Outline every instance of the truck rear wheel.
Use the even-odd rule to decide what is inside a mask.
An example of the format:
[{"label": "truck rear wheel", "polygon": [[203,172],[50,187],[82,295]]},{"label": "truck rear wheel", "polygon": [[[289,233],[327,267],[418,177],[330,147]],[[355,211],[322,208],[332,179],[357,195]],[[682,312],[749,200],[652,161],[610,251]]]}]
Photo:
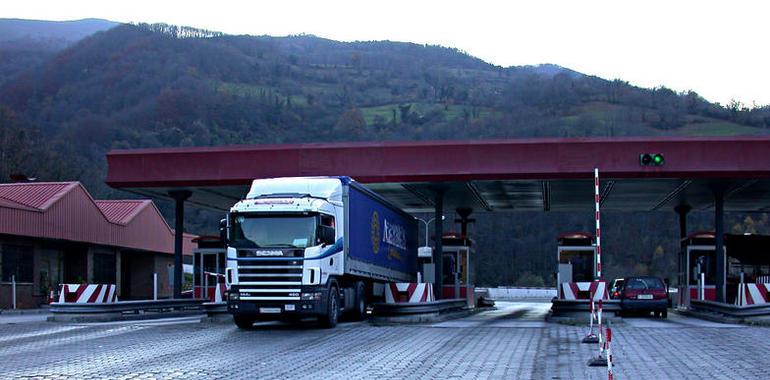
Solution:
[{"label": "truck rear wheel", "polygon": [[338,321],[339,315],[339,295],[337,287],[333,285],[334,286],[330,286],[327,300],[327,309],[325,314],[319,317],[319,323],[325,328],[332,328],[336,326]]},{"label": "truck rear wheel", "polygon": [[350,314],[354,320],[359,321],[363,320],[366,316],[366,296],[365,287],[364,283],[359,281],[355,286],[355,295],[353,309]]},{"label": "truck rear wheel", "polygon": [[243,329],[248,329],[252,327],[255,321],[256,320],[252,317],[247,316],[243,315],[234,315],[233,318],[234,322],[238,328]]}]

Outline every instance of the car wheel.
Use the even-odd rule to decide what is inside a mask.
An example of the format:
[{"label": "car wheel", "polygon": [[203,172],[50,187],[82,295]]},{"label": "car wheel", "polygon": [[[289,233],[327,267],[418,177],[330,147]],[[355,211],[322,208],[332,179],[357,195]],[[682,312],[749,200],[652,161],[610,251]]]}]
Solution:
[{"label": "car wheel", "polygon": [[660,311],[654,311],[653,314],[655,318],[659,318],[660,316]]},{"label": "car wheel", "polygon": [[664,319],[668,318],[667,317],[668,312],[667,309],[663,309],[661,313],[661,317]]},{"label": "car wheel", "polygon": [[252,327],[255,321],[256,320],[252,317],[241,315],[234,315],[233,318],[234,322],[238,328],[243,329],[248,329]]},{"label": "car wheel", "polygon": [[327,303],[327,309],[325,315],[319,316],[319,321],[324,328],[332,328],[336,326],[338,321],[339,315],[339,294],[336,286],[332,285],[329,290],[328,298]]}]

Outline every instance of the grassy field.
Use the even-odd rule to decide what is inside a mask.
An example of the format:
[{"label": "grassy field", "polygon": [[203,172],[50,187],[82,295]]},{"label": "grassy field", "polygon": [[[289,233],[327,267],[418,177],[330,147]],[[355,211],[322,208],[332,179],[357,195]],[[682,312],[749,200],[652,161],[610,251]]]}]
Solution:
[{"label": "grassy field", "polygon": [[[646,127],[652,132],[656,131],[661,134],[683,136],[731,136],[754,135],[765,135],[770,134],[770,130],[742,125],[723,120],[719,120],[702,116],[684,115],[685,124],[680,128],[665,130],[655,128],[651,125],[658,120],[659,116],[655,110],[635,107],[630,110],[636,113],[645,111],[647,120]],[[606,123],[614,117],[624,117],[625,113],[629,112],[629,109],[616,105],[603,102],[593,102],[576,107],[572,111],[573,115],[567,116],[561,119],[566,125],[575,126],[581,118],[589,117],[599,123]]]},{"label": "grassy field", "polygon": [[[407,103],[412,105],[410,112],[424,116],[432,112],[437,111],[443,112],[446,120],[452,120],[463,117],[465,109],[471,112],[472,107],[468,105],[450,105],[446,106],[439,103],[425,103],[415,102],[413,103]],[[401,122],[401,117],[399,109],[399,104],[394,103],[379,106],[367,107],[362,107],[361,110],[368,125],[373,124],[376,117],[380,115],[387,123],[393,122],[394,109],[397,124]],[[498,112],[488,108],[482,108],[479,112],[479,118],[483,118],[495,115]]]},{"label": "grassy field", "polygon": [[[218,92],[239,97],[246,97],[255,98],[263,95],[278,96],[280,100],[285,101],[287,96],[278,89],[270,86],[226,82],[212,81],[211,86]],[[299,106],[307,105],[307,100],[305,96],[292,95],[290,98],[292,105]]]},{"label": "grassy field", "polygon": [[770,134],[770,130],[746,126],[724,121],[707,121],[709,122],[697,123],[690,123],[673,131],[678,135],[685,136],[730,136],[753,135],[765,135]]}]

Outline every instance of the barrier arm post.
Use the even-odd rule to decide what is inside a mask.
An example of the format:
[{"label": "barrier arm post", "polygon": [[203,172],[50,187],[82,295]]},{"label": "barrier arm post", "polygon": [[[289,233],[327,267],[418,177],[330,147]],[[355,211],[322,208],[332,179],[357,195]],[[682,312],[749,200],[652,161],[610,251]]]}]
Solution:
[{"label": "barrier arm post", "polygon": [[594,321],[596,318],[596,312],[594,300],[594,293],[589,292],[589,298],[590,296],[589,305],[589,331],[587,335],[582,339],[581,343],[599,343],[599,336],[594,333]]},{"label": "barrier arm post", "polygon": [[[597,318],[598,322],[598,337],[599,349],[598,356],[592,357],[588,360],[588,366],[607,366],[608,360],[603,356],[605,353],[605,343],[603,337],[602,312],[603,306],[603,300],[605,291],[602,287],[603,279],[602,275],[601,248],[600,208],[599,175],[598,168],[594,168],[594,190],[595,210],[596,232],[596,270],[595,293],[599,293]],[[591,294],[592,300],[595,294]]]}]

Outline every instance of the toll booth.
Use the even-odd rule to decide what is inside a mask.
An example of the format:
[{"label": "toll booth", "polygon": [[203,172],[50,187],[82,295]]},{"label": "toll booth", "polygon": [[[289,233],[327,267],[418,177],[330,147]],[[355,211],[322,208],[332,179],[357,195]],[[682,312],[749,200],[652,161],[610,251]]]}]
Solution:
[{"label": "toll booth", "polygon": [[591,282],[596,278],[596,248],[593,234],[582,232],[563,233],[557,237],[558,244],[557,249],[557,269],[556,274],[558,295],[559,299],[575,300],[580,299],[589,299]]},{"label": "toll booth", "polygon": [[226,247],[219,237],[202,236],[192,241],[198,243],[198,248],[193,250],[193,298],[205,298],[214,302],[218,289],[221,293],[222,284],[224,284],[224,275],[226,267]]},{"label": "toll booth", "polygon": [[689,306],[690,300],[702,299],[712,301],[716,301],[716,260],[715,237],[714,232],[698,232],[688,235],[682,242],[682,250],[684,254],[684,278],[682,282],[685,286],[680,291],[684,296],[679,303]]},{"label": "toll booth", "polygon": [[[739,235],[725,234],[724,241],[726,263],[725,290],[726,302],[732,304],[737,301],[740,284],[762,284],[770,282],[770,235]],[[695,232],[682,239],[683,262],[684,266],[681,291],[684,295],[680,303],[684,306],[689,306],[690,301],[700,299],[711,301],[716,301],[717,274],[715,236],[714,232]]]},{"label": "toll booth", "polygon": [[442,258],[442,266],[443,280],[442,299],[463,298],[468,301],[468,306],[475,307],[474,286],[474,278],[471,263],[471,258],[473,251],[472,244],[472,240],[459,234],[451,233],[443,235],[442,244],[443,249]]}]

